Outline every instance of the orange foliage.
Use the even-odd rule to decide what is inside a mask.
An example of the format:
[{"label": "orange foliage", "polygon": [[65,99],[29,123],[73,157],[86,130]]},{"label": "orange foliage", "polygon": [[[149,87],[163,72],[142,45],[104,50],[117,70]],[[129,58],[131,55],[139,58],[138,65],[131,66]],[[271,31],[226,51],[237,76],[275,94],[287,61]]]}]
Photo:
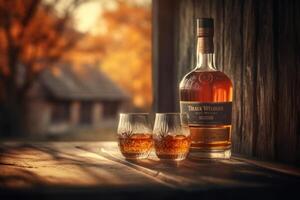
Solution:
[{"label": "orange foliage", "polygon": [[103,71],[110,75],[110,77],[121,85],[133,94],[133,103],[137,106],[141,107],[150,105],[152,101],[151,74],[151,12],[150,8],[141,7],[124,3],[120,1],[117,9],[113,11],[108,11],[103,14],[103,16],[107,25],[107,29],[106,36],[111,36],[110,45],[108,46],[105,58],[102,60],[101,67]]},{"label": "orange foliage", "polygon": [[[0,77],[3,77],[1,82],[7,89],[12,87],[15,93],[19,94],[19,99],[23,97],[32,84],[43,70],[51,66],[60,59],[61,55],[74,46],[82,36],[72,28],[72,16],[74,9],[66,9],[63,16],[58,16],[55,10],[54,0],[50,4],[43,1],[29,0],[24,1],[20,0],[14,0],[10,1],[0,0]],[[75,1],[69,1],[70,5],[75,6]],[[7,97],[11,94],[6,94]]]},{"label": "orange foliage", "polygon": [[86,36],[78,45],[77,52],[72,52],[71,59],[76,62],[90,62],[99,63],[100,68],[104,72],[124,89],[132,94],[132,100],[134,105],[140,108],[149,108],[152,102],[151,59],[151,9],[149,6],[132,4],[127,1],[117,1],[118,5],[116,9],[112,10],[107,10],[102,13],[101,20],[105,24],[100,24],[96,26],[105,26],[106,30],[104,33],[94,36]]}]

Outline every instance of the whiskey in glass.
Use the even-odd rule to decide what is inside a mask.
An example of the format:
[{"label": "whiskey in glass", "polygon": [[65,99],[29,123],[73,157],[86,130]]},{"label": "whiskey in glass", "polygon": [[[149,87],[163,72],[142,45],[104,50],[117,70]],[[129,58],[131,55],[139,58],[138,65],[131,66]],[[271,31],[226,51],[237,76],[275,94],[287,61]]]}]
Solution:
[{"label": "whiskey in glass", "polygon": [[177,161],[184,160],[188,154],[190,146],[190,135],[187,118],[187,115],[178,113],[157,113],[155,119],[154,127],[153,132],[154,144],[155,152],[158,158],[162,160],[172,160]]},{"label": "whiskey in glass", "polygon": [[153,146],[153,141],[151,127],[149,120],[149,117],[147,113],[121,113],[120,116],[118,128],[118,144],[121,152],[123,156],[127,159],[143,159],[147,158]]}]

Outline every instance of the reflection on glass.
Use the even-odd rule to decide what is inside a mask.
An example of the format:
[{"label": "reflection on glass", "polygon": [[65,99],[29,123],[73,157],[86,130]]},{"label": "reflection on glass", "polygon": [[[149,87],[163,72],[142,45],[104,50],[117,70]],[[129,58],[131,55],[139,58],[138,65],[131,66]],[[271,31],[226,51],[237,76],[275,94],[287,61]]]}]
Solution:
[{"label": "reflection on glass", "polygon": [[119,147],[121,152],[125,158],[130,159],[143,159],[147,158],[153,146],[153,143],[151,127],[149,120],[149,115],[146,113],[121,113],[120,116],[118,128],[118,135]]},{"label": "reflection on glass", "polygon": [[154,143],[155,151],[158,158],[163,159],[168,159],[178,161],[185,159],[189,151],[190,143],[190,135],[187,118],[187,114],[173,113],[157,113],[156,115],[154,127],[153,131]]}]

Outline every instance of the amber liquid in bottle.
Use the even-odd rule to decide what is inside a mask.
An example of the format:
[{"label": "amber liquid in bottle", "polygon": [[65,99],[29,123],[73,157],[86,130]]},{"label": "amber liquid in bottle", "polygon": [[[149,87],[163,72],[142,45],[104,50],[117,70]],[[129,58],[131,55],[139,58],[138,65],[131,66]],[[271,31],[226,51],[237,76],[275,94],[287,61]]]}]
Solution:
[{"label": "amber liquid in bottle", "polygon": [[[198,33],[197,62],[196,68],[184,76],[180,84],[180,98],[181,112],[186,112],[189,116],[189,124],[191,136],[191,151],[190,155],[194,157],[205,158],[230,158],[231,154],[231,112],[232,92],[233,94],[231,80],[222,72],[217,70],[214,65],[213,42],[211,27],[203,27]],[[209,28],[211,30],[206,31]]]}]

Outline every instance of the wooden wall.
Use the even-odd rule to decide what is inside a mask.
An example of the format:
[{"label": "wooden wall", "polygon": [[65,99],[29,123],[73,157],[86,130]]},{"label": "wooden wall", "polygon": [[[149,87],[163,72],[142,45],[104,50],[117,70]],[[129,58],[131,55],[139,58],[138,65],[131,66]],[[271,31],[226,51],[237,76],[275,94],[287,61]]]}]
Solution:
[{"label": "wooden wall", "polygon": [[234,152],[250,155],[269,160],[277,160],[300,165],[300,28],[300,1],[292,0],[173,0],[153,0],[153,80],[155,84],[154,91],[154,111],[178,111],[178,84],[183,75],[192,69],[195,65],[195,49],[196,45],[195,28],[195,18],[200,17],[213,17],[215,21],[215,40],[216,64],[219,70],[223,71],[230,76],[234,83],[233,122],[233,148]]}]

